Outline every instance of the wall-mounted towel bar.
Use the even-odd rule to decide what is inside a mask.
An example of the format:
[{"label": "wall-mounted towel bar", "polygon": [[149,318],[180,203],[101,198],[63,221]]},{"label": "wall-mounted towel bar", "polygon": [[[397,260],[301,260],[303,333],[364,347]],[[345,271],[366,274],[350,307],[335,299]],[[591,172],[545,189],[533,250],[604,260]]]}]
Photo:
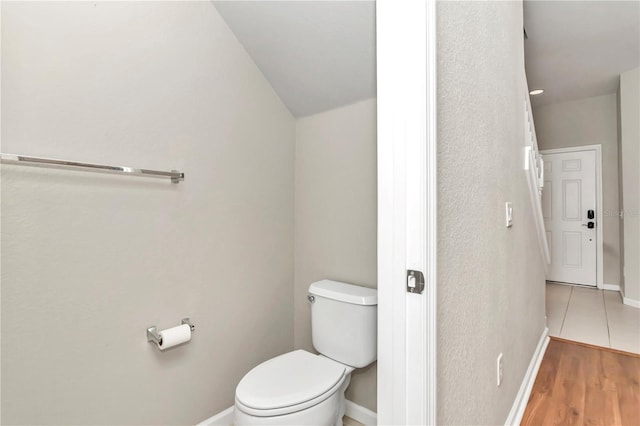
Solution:
[{"label": "wall-mounted towel bar", "polygon": [[164,178],[170,178],[172,183],[178,183],[184,179],[184,173],[176,171],[162,171],[143,169],[139,169],[128,167],[97,164],[35,157],[10,154],[0,153],[0,159],[2,163],[23,165],[39,167],[48,167],[75,170],[83,170],[96,172],[122,174],[136,176]]}]

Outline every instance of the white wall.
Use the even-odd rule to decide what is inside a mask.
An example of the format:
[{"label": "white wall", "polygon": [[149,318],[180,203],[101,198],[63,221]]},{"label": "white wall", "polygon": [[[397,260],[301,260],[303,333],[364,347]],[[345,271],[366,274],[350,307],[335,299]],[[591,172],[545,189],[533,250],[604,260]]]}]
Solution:
[{"label": "white wall", "polygon": [[[187,180],[175,186],[167,181],[3,165],[2,170],[2,418],[4,424],[193,424],[233,405],[233,389],[243,374],[259,362],[293,348],[293,202],[295,121],[209,2],[3,2],[2,15],[2,150],[7,152],[162,169],[181,169]],[[162,353],[145,340],[148,326],[172,327],[188,315],[197,327],[191,343]]]},{"label": "white wall", "polygon": [[603,209],[605,217],[598,219],[599,225],[603,226],[604,271],[604,284],[620,285],[620,267],[621,257],[620,248],[619,185],[618,173],[617,98],[616,93],[566,102],[535,107],[533,111],[539,147],[541,150],[601,144],[602,148]]},{"label": "white wall", "polygon": [[[504,424],[545,326],[544,273],[523,163],[524,131],[524,92],[523,11],[521,2],[438,2],[438,231],[438,424]],[[507,200],[514,203],[514,223],[512,229],[504,226],[504,204]],[[499,353],[504,353],[504,379],[501,387],[496,387],[496,360]]]},{"label": "white wall", "polygon": [[624,296],[637,306],[640,306],[640,174],[639,170],[640,160],[640,126],[639,122],[640,112],[640,67],[621,74],[620,79],[620,88],[621,162],[621,168],[624,218],[623,222],[624,258]]},{"label": "white wall", "polygon": [[[376,104],[374,98],[297,120],[296,142],[295,223],[295,347],[312,351],[310,313],[306,297],[310,283],[326,278],[371,287],[377,287],[377,211]],[[354,371],[347,398],[372,410],[376,411],[376,369],[375,364],[362,371]]]}]

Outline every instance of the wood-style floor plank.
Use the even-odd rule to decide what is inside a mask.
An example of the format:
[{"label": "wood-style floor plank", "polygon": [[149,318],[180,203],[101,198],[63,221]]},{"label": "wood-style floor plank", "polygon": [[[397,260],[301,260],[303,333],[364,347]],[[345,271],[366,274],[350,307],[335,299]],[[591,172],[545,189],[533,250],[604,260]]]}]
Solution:
[{"label": "wood-style floor plank", "polygon": [[588,345],[578,344],[560,339],[552,338],[542,361],[521,425],[640,425],[640,356]]}]

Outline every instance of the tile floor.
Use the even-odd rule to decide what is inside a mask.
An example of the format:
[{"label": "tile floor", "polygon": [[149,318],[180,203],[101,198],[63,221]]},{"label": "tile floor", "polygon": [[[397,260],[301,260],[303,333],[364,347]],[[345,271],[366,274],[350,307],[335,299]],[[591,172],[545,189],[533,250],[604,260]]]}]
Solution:
[{"label": "tile floor", "polygon": [[620,350],[629,352],[640,353],[640,309],[624,305],[619,292],[601,290],[590,288],[560,284],[548,282],[546,286],[546,303],[547,323],[550,335],[576,341]]}]

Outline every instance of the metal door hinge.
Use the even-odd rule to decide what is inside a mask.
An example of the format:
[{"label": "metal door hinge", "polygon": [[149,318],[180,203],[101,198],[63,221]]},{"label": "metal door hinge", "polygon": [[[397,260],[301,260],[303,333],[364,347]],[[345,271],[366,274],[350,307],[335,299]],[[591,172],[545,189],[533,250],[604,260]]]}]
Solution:
[{"label": "metal door hinge", "polygon": [[424,276],[422,272],[414,270],[407,270],[407,292],[412,293],[420,294],[424,291],[425,283]]}]

